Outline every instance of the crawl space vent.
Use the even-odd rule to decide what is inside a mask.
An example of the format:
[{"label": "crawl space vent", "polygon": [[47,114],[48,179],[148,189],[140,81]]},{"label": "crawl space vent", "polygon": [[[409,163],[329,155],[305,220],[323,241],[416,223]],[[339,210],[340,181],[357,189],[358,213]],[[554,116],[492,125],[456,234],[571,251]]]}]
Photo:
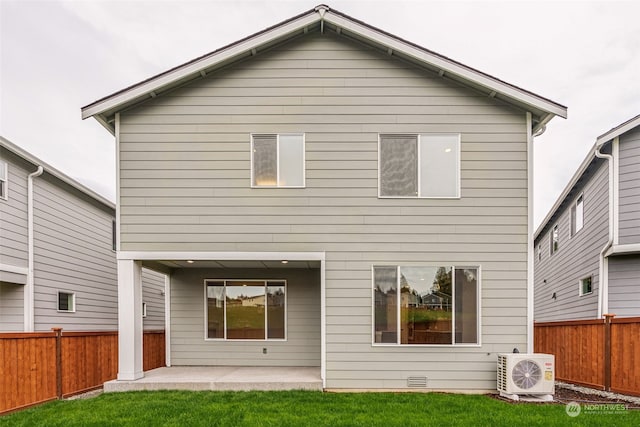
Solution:
[{"label": "crawl space vent", "polygon": [[407,387],[412,388],[426,388],[427,386],[427,377],[425,376],[411,376],[407,378]]}]

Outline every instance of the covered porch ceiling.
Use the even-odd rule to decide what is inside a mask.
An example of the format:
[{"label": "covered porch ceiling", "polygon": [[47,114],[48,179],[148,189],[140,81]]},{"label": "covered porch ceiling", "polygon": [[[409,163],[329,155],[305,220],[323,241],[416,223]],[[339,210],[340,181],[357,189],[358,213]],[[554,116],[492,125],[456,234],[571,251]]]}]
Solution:
[{"label": "covered porch ceiling", "polygon": [[156,270],[167,270],[188,268],[225,269],[319,269],[321,265],[321,261],[291,260],[284,259],[280,260],[149,260],[143,261],[143,266]]}]

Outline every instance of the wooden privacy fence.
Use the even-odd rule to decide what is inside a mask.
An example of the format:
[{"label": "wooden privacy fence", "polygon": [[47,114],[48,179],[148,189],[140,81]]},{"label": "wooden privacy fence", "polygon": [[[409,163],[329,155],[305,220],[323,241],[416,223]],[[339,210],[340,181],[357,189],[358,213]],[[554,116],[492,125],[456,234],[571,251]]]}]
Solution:
[{"label": "wooden privacy fence", "polygon": [[640,396],[640,317],[615,319],[613,315],[605,315],[605,319],[534,323],[534,352],[539,353],[555,354],[555,374],[557,380],[578,384],[604,390]]},{"label": "wooden privacy fence", "polygon": [[[11,411],[43,402],[65,397],[101,387],[103,383],[116,378],[118,367],[118,335],[117,331],[97,332],[62,332],[62,329],[56,328],[49,332],[27,333],[0,333],[0,413]],[[165,365],[165,331],[145,331],[143,338],[143,370],[149,370]]]}]

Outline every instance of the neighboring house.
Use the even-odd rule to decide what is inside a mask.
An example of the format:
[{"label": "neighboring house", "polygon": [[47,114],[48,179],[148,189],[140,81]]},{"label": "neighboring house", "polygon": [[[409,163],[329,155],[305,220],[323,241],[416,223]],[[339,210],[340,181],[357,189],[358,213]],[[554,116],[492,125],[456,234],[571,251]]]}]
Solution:
[{"label": "neighboring house", "polygon": [[[0,332],[17,332],[48,331],[53,327],[60,327],[68,331],[109,331],[117,329],[118,314],[116,257],[113,225],[115,216],[115,205],[111,202],[0,136]],[[145,329],[164,329],[164,276],[145,269],[143,277],[145,291],[142,300],[146,307]]]},{"label": "neighboring house", "polygon": [[603,314],[611,313],[619,317],[640,316],[640,115],[600,136],[535,234],[535,321],[571,320],[601,318]]},{"label": "neighboring house", "polygon": [[[567,116],[565,107],[418,46],[322,5],[270,28],[83,107],[83,118],[94,117],[115,136],[118,164],[117,204],[120,323],[129,332],[120,334],[120,381],[142,377],[139,271],[144,266],[170,274],[169,352],[171,365],[311,366],[319,369],[326,388],[404,389],[416,383],[428,388],[471,391],[495,389],[496,353],[532,350],[532,252],[532,179],[531,159],[533,136],[555,116]],[[436,309],[416,297],[434,292],[453,302]],[[243,305],[240,298],[264,296],[268,307]]]}]

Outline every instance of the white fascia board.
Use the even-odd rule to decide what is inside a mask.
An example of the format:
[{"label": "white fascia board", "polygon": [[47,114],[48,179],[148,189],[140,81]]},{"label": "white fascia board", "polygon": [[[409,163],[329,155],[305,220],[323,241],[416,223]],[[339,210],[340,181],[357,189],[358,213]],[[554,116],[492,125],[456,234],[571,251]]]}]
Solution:
[{"label": "white fascia board", "polygon": [[284,259],[291,261],[325,261],[325,252],[179,252],[159,251],[155,252],[139,251],[121,251],[117,253],[117,260],[141,260],[139,261],[152,260],[159,261],[164,260],[168,261],[191,260],[197,261],[216,260],[224,261],[237,260],[245,260],[280,261]]},{"label": "white fascia board", "polygon": [[631,130],[640,125],[640,114],[624,123],[599,136],[596,141],[596,144],[603,144]]},{"label": "white fascia board", "polygon": [[29,153],[0,135],[0,145],[25,160],[37,166],[43,166],[44,171],[75,188],[89,197],[97,201],[111,209],[115,210],[115,204],[77,181],[71,178],[57,169]]},{"label": "white fascia board", "polygon": [[408,44],[343,17],[327,11],[323,20],[344,29],[346,29],[376,43],[380,44],[394,51],[398,51],[418,60],[425,62],[439,68],[447,73],[451,73],[497,92],[508,97],[561,117],[567,118],[567,109],[554,103],[536,96],[510,85],[504,83],[476,71],[464,67],[452,61],[417,48]]},{"label": "white fascia board", "polygon": [[320,16],[316,11],[295,20],[258,35],[243,42],[231,46],[227,49],[210,55],[185,65],[165,74],[159,76],[147,82],[136,85],[128,90],[107,98],[102,101],[90,105],[82,109],[82,119],[97,115],[139,97],[151,96],[151,92],[159,91],[164,87],[191,75],[199,75],[201,70],[209,68],[234,57],[258,48],[264,44],[300,30],[320,20]]}]

